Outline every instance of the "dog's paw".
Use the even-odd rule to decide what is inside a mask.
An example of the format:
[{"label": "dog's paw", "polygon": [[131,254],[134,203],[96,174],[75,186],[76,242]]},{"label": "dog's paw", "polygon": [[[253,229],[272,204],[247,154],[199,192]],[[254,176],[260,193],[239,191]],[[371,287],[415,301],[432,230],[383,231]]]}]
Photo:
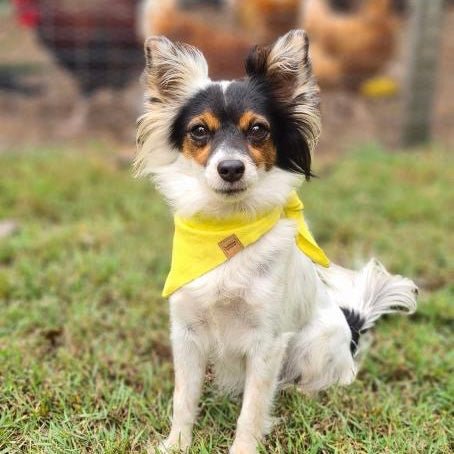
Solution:
[{"label": "dog's paw", "polygon": [[157,445],[151,446],[147,449],[147,454],[171,454],[178,453],[187,452],[191,444],[191,439],[186,437],[181,437],[179,433],[178,437],[170,436],[168,438]]},{"label": "dog's paw", "polygon": [[244,441],[235,440],[229,451],[229,454],[256,454],[257,450],[257,444],[255,440],[247,441],[248,442]]}]

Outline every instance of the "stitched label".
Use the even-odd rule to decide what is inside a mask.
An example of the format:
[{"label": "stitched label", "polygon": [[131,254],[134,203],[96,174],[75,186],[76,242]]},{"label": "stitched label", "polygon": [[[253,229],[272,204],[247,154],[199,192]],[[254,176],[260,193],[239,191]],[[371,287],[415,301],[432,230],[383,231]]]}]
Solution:
[{"label": "stitched label", "polygon": [[226,256],[227,258],[231,258],[243,249],[244,249],[244,246],[235,234],[233,234],[218,243],[219,246]]}]

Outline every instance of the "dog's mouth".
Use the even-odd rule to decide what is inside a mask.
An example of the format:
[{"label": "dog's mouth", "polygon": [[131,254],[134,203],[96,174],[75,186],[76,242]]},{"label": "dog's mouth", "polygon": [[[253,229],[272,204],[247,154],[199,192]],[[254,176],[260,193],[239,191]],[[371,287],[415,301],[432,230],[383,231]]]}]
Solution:
[{"label": "dog's mouth", "polygon": [[248,189],[245,187],[242,187],[238,188],[228,188],[214,189],[214,191],[218,194],[229,197],[235,196],[245,192]]}]

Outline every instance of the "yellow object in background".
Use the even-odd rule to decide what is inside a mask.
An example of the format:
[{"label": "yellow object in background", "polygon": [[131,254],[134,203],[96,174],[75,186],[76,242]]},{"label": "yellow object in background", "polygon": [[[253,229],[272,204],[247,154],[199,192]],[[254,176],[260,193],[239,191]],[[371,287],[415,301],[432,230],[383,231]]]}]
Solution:
[{"label": "yellow object in background", "polygon": [[363,83],[360,88],[360,93],[364,96],[371,98],[383,98],[395,96],[398,93],[399,89],[397,82],[393,79],[389,77],[385,76],[375,77],[368,80]]}]

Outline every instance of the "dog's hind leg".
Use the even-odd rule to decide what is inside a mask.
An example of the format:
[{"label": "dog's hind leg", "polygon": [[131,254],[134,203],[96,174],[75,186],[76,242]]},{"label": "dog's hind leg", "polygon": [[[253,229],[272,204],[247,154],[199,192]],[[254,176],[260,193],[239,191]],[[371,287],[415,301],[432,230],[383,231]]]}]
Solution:
[{"label": "dog's hind leg", "polygon": [[360,354],[363,349],[362,334],[372,328],[374,324],[383,314],[395,312],[413,313],[416,308],[417,288],[411,280],[403,277],[390,275],[378,261],[372,260],[358,272],[344,269],[333,264],[327,269],[318,268],[318,273],[321,280],[318,285],[314,312],[310,320],[292,338],[287,349],[286,360],[281,375],[281,384],[297,382],[305,393],[312,393],[325,389],[334,384],[345,385],[350,384],[357,375]]},{"label": "dog's hind leg", "polygon": [[334,384],[348,385],[356,378],[357,368],[350,349],[351,333],[348,324],[340,309],[333,303],[325,302],[325,304],[319,304],[310,321],[303,326],[301,330],[292,336],[287,348],[286,359],[281,375],[281,385],[296,383],[304,393],[309,394],[325,389]]}]

